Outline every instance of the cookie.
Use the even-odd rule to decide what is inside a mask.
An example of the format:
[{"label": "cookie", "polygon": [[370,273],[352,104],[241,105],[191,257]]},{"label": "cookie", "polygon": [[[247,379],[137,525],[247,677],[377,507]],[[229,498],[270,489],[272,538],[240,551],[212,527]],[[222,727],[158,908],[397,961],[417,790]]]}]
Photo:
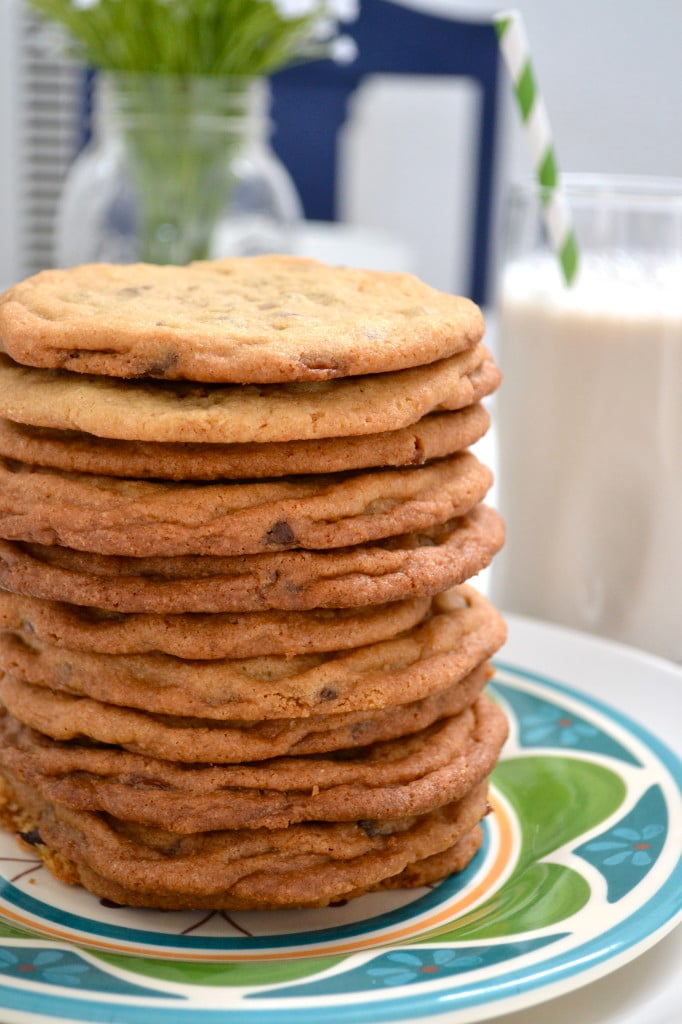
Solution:
[{"label": "cookie", "polygon": [[0,459],[0,538],[46,544],[53,544],[101,554],[129,556],[236,555],[300,548],[317,550],[350,546],[431,527],[467,513],[483,499],[492,482],[492,472],[467,451],[423,466],[337,475],[328,474],[254,482],[181,484],[174,482],[138,481],[49,470]]},{"label": "cookie", "polygon": [[[280,827],[303,820],[330,821],[379,816],[409,807],[411,813],[441,805],[450,793],[461,796],[487,768],[507,733],[503,714],[479,693],[488,673],[484,666],[458,691],[457,685],[405,709],[369,716],[367,729],[347,747],[313,741],[326,733],[310,733],[311,742],[298,745],[286,756],[276,754],[257,765],[180,764],[108,746],[97,746],[80,742],[54,742],[5,714],[0,722],[2,741],[0,764],[52,802],[78,810],[100,811],[128,820],[187,833],[237,827]],[[410,719],[410,730],[401,734],[398,729]],[[472,709],[459,706],[470,697]],[[338,734],[347,733],[342,723]]]},{"label": "cookie", "polygon": [[[485,694],[460,713],[444,718],[411,735],[359,747],[303,756],[276,756],[258,763],[182,765],[161,759],[144,758],[111,748],[84,752],[83,775],[76,771],[51,780],[30,769],[25,773],[42,788],[59,796],[58,805],[99,808],[120,819],[157,827],[167,827],[181,835],[237,828],[281,828],[302,822],[378,821],[406,815],[425,813],[464,796],[491,773],[508,734],[505,715]],[[27,770],[19,758],[11,758],[11,748],[5,765],[5,753],[1,754],[3,770],[10,771],[9,762],[15,761],[22,774]]]},{"label": "cookie", "polygon": [[40,273],[12,287],[0,300],[0,346],[20,363],[102,375],[247,383],[319,380],[400,369],[437,360],[475,345],[483,334],[483,318],[470,300],[438,292],[411,275],[328,266],[302,257],[273,255],[171,266],[94,264]]},{"label": "cookie", "polygon": [[[462,586],[435,597],[431,615],[415,627],[382,642],[341,652],[189,662],[158,653],[119,656],[63,650],[34,638],[0,633],[0,663],[11,677],[0,683],[4,702],[17,718],[62,741],[84,734],[100,742],[113,743],[181,761],[235,759],[221,754],[222,744],[231,749],[232,737],[224,741],[214,723],[298,718],[380,709],[420,699],[463,677],[500,648],[505,638],[505,624],[497,611],[471,587]],[[193,728],[189,731],[181,720],[170,722],[170,716],[193,716]],[[23,688],[23,682],[50,689],[44,692]],[[105,710],[103,704],[120,706]]]},{"label": "cookie", "polygon": [[365,746],[313,755],[275,757],[256,763],[182,765],[161,759],[148,760],[140,774],[126,775],[126,752],[120,752],[121,769],[116,773],[116,750],[112,748],[102,785],[96,776],[68,774],[59,792],[68,800],[98,805],[127,807],[131,818],[118,817],[136,822],[163,817],[176,821],[172,830],[186,835],[195,832],[189,823],[200,824],[199,832],[233,828],[281,828],[304,821],[329,822],[382,820],[427,812],[462,797],[491,773],[507,735],[507,720],[498,706],[484,695],[462,712],[440,720],[414,734]]},{"label": "cookie", "polygon": [[[77,739],[61,742],[39,733],[3,712],[6,720],[0,730],[3,743],[2,763],[58,802],[90,810],[121,782],[122,788],[116,799],[129,801],[129,813],[123,813],[123,803],[105,805],[122,816],[135,819],[142,809],[135,810],[138,795],[135,790],[146,785],[169,792],[175,787],[166,769],[174,763],[136,754],[120,748],[97,748],[96,744]],[[476,700],[492,672],[484,662],[462,679],[419,700],[389,708],[285,721],[229,723],[232,750],[236,752],[241,739],[245,757],[256,749],[263,750],[268,740],[272,740],[271,753],[273,757],[296,757],[354,748],[409,735],[426,728],[441,719],[460,714]],[[167,824],[172,820],[164,815],[173,813],[176,828],[178,809],[160,798],[146,807],[146,823]],[[109,784],[104,782],[105,776],[113,776]],[[132,793],[131,788],[130,778],[136,779]],[[26,733],[17,738],[16,730]]]},{"label": "cookie", "polygon": [[471,861],[482,845],[483,831],[479,824],[452,846],[437,854],[415,861],[398,874],[384,879],[377,886],[347,894],[346,898],[350,899],[368,892],[374,891],[424,887],[432,887],[438,882],[453,874],[461,872]]},{"label": "cookie", "polygon": [[94,555],[56,546],[25,545],[0,540],[0,587],[16,593],[125,613],[148,612],[164,614],[359,607],[436,594],[475,575],[487,566],[504,541],[504,525],[495,510],[479,505],[465,516],[437,528],[368,545],[326,552],[297,551],[230,557],[129,558]]},{"label": "cookie", "polygon": [[430,610],[430,599],[421,598],[362,608],[330,609],[312,609],[306,612],[267,612],[170,615],[113,613],[99,609],[15,595],[0,589],[0,629],[11,631],[30,643],[34,639],[69,650],[112,655],[132,655],[156,652],[186,659],[246,658],[257,655],[292,655],[349,649],[386,640],[418,624]]},{"label": "cookie", "polygon": [[[377,882],[358,885],[339,894],[333,886],[324,896],[311,900],[310,891],[299,883],[293,896],[283,896],[275,878],[269,881],[268,896],[236,896],[231,893],[220,898],[219,909],[232,911],[316,908],[345,903],[366,894],[387,889],[432,886],[448,875],[461,871],[468,865],[481,845],[483,831],[477,826],[440,853],[413,860],[401,871],[394,875],[386,877],[383,872],[390,863],[384,854],[372,863],[373,873],[383,876]],[[117,905],[149,906],[150,898],[111,881],[83,864],[69,866],[66,877],[61,874],[66,860],[60,856],[57,876],[66,880],[77,881],[96,895]],[[213,909],[217,899],[213,895],[200,900],[195,896],[184,897],[176,893],[162,896],[154,892],[152,908],[167,910],[198,909]],[[413,836],[414,851],[423,843],[427,825],[445,818],[445,812],[425,816],[424,828]],[[435,828],[429,832],[428,839],[440,846],[450,833],[441,827],[441,831],[434,836]],[[398,863],[413,855],[412,848],[406,846]],[[361,870],[359,864],[351,877],[357,878]],[[344,864],[345,875],[350,874],[348,866]]]},{"label": "cookie", "polygon": [[332,473],[366,468],[417,465],[452,454],[473,444],[488,430],[490,417],[477,398],[485,396],[476,392],[477,402],[459,411],[429,415],[412,426],[392,432],[315,440],[234,445],[118,441],[70,431],[53,431],[0,420],[0,456],[25,463],[66,471],[142,479],[149,478],[184,481],[226,479],[249,479],[326,472]]},{"label": "cookie", "polygon": [[432,411],[461,409],[475,401],[481,386],[475,374],[490,378],[492,358],[481,344],[472,349],[438,362],[401,371],[322,382],[274,385],[216,385],[137,380],[127,381],[57,370],[25,368],[0,355],[0,416],[14,422],[60,430],[73,430],[118,440],[181,443],[265,443],[382,433],[410,426]]},{"label": "cookie", "polygon": [[61,881],[80,884],[99,896],[123,905],[173,909],[265,909],[327,905],[378,887],[430,857],[450,850],[475,829],[487,811],[487,787],[484,781],[459,800],[421,816],[404,816],[393,820],[332,823],[305,823],[285,828],[217,831],[186,836],[51,804],[5,771],[0,777],[2,800],[0,816],[5,826],[29,837],[32,849]]},{"label": "cookie", "polygon": [[[168,756],[182,758],[188,750],[191,760],[182,760],[183,765],[198,763],[196,748],[192,749],[192,734],[199,742],[206,741],[207,755],[231,764],[321,754],[404,737],[441,719],[459,713],[478,697],[488,674],[474,671],[462,680],[419,700],[395,707],[293,719],[273,719],[251,722],[230,720],[218,723],[214,720],[195,718],[191,720],[140,714],[81,698],[80,702],[61,700],[50,692],[28,687],[5,676],[0,684],[8,705],[34,723],[53,711],[61,723],[70,710],[76,713],[79,725],[111,740],[108,746],[113,749],[116,745],[112,737],[144,736],[143,755],[147,762],[156,757],[154,771],[136,775],[136,788],[144,787],[144,777],[154,781],[152,788],[160,789],[164,764],[181,764],[180,760],[168,761]],[[83,772],[90,759],[86,753],[76,769],[77,781],[67,780],[60,790],[63,802],[70,802],[63,794],[69,789],[79,789],[81,783],[98,794],[103,785],[99,772],[87,779]],[[92,742],[78,735],[65,746],[74,754],[90,749]],[[120,771],[122,754],[142,749],[140,743],[127,743],[118,749],[112,763]],[[126,788],[132,806],[140,796]],[[152,808],[160,813],[158,800]],[[62,742],[47,739],[51,745]],[[90,745],[79,747],[79,741]]]}]

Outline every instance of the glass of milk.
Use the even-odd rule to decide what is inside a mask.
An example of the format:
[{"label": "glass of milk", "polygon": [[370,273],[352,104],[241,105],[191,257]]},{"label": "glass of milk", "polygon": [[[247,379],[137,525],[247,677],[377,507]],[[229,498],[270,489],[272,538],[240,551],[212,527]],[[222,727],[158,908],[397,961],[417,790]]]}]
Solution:
[{"label": "glass of milk", "polygon": [[619,640],[676,660],[682,660],[682,181],[599,176],[568,176],[565,184],[581,255],[578,277],[570,288],[563,283],[557,259],[548,248],[542,224],[542,194],[537,186],[516,187],[509,201],[506,250],[499,284],[497,310],[497,353],[505,377],[498,396],[498,504],[507,524],[507,542],[491,573],[491,592],[500,607]]}]

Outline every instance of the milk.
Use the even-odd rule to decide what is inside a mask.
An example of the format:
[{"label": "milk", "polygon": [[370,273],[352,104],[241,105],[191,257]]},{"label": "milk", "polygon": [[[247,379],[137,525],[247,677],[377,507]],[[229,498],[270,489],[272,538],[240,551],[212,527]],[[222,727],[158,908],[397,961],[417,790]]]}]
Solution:
[{"label": "milk", "polygon": [[499,436],[498,503],[508,527],[508,541],[491,574],[494,601],[508,609],[607,636],[682,661],[682,265],[650,257],[584,254],[577,283],[568,290],[560,280],[555,260],[547,254],[509,265],[501,285],[498,328],[499,360],[505,376],[498,398],[497,417]]}]

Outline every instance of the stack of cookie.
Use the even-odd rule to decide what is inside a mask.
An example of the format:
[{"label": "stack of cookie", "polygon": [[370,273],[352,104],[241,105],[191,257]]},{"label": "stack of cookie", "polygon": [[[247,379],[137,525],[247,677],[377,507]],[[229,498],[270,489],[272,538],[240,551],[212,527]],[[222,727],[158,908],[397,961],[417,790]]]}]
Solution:
[{"label": "stack of cookie", "polygon": [[326,905],[373,889],[430,883],[466,866],[480,843],[488,780],[506,736],[505,716],[483,693],[492,656],[505,639],[501,616],[465,582],[486,566],[503,542],[502,523],[483,503],[492,475],[468,449],[489,426],[481,400],[497,386],[500,375],[482,344],[483,322],[472,302],[436,292],[411,276],[337,269],[293,257],[260,257],[174,267],[96,265],[40,274],[14,287],[0,301],[0,807],[3,823],[33,845],[56,875],[120,904],[165,908],[267,908]]}]

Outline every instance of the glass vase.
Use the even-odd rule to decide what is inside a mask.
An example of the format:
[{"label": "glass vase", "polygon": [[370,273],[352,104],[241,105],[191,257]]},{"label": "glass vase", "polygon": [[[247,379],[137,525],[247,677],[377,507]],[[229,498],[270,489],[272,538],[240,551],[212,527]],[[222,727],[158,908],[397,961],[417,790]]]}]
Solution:
[{"label": "glass vase", "polygon": [[75,161],[64,185],[56,227],[56,261],[59,267],[98,261],[121,263],[141,261],[163,264],[184,264],[192,260],[290,250],[292,232],[301,215],[300,201],[289,175],[269,146],[268,85],[263,79],[203,78],[169,75],[115,74],[99,76],[96,87],[92,139]]}]

